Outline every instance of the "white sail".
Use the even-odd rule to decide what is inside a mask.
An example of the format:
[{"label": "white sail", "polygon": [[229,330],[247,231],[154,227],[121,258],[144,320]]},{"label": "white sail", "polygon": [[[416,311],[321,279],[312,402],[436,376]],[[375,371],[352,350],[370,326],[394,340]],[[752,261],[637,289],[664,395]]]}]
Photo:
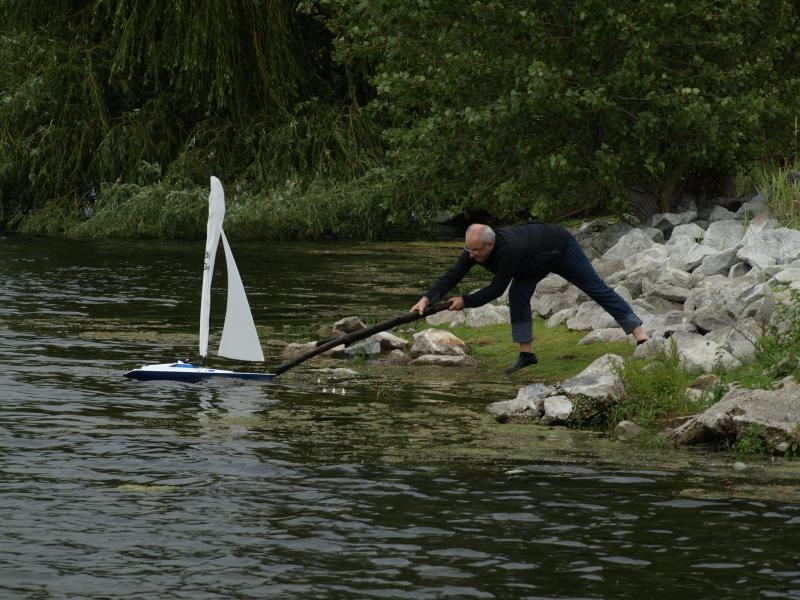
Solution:
[{"label": "white sail", "polygon": [[222,223],[225,215],[224,194],[222,184],[218,178],[211,176],[210,181],[209,208],[202,289],[199,336],[199,355],[206,358],[208,350],[209,324],[211,299],[211,287],[216,253],[220,236],[222,232]]},{"label": "white sail", "polygon": [[263,362],[264,357],[244,288],[229,245],[224,232],[220,232],[225,253],[228,276],[228,286],[226,314],[218,354],[224,357],[246,361]]}]

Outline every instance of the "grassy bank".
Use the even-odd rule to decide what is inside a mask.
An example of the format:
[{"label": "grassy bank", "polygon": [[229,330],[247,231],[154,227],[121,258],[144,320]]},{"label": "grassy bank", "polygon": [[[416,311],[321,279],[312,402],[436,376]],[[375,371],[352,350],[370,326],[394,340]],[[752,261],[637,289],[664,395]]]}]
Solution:
[{"label": "grassy bank", "polygon": [[[393,221],[384,201],[386,190],[380,193],[369,178],[347,182],[334,178],[324,178],[308,182],[294,175],[273,187],[245,185],[221,176],[226,195],[226,232],[231,239],[316,240],[331,238],[370,240],[401,232],[423,232],[435,213],[419,214],[412,228]],[[204,236],[207,211],[208,184],[206,177],[195,174],[194,178],[160,179],[154,183],[111,183],[100,186],[96,201],[91,205],[78,205],[60,200],[47,203],[34,213],[10,218],[6,227],[24,234],[81,239],[137,238],[158,239],[192,239]],[[800,178],[793,176],[793,170],[768,167],[756,167],[737,178],[737,193],[755,189],[767,197],[772,211],[784,226],[800,228]],[[581,223],[573,219],[562,224],[569,227]]]}]

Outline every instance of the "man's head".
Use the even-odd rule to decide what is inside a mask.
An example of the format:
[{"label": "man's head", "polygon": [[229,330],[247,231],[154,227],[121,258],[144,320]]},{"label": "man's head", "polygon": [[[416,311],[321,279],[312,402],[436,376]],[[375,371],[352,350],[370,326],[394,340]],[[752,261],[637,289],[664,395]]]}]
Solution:
[{"label": "man's head", "polygon": [[473,259],[480,263],[486,260],[494,246],[495,238],[495,234],[491,227],[481,224],[473,224],[466,230],[465,241],[466,246],[465,249]]}]

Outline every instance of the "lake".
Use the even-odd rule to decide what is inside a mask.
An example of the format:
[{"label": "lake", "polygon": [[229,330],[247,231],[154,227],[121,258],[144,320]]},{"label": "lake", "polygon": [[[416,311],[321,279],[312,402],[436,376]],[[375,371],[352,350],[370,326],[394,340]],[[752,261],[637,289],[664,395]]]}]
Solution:
[{"label": "lake", "polygon": [[[728,454],[625,444],[595,433],[493,423],[485,408],[491,401],[513,398],[516,388],[504,373],[479,367],[480,380],[462,383],[456,370],[353,366],[359,375],[342,379],[324,362],[305,363],[269,382],[214,381],[197,384],[129,381],[122,374],[132,367],[196,356],[203,242],[70,242],[8,235],[0,239],[0,422],[3,534],[0,538],[0,598],[52,598],[519,599],[800,598],[800,510],[794,461],[739,458]],[[381,243],[345,244],[239,243],[231,241],[257,323],[279,337],[354,314],[373,322],[407,310],[457,252],[461,244]],[[225,275],[220,252],[212,310],[212,332],[221,325]],[[265,368],[282,361],[272,353]]]}]

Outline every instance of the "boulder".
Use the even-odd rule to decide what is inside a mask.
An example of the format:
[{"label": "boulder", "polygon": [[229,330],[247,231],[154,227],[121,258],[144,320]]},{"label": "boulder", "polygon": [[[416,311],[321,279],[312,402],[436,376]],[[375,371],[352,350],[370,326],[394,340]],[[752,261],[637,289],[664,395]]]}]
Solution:
[{"label": "boulder", "polygon": [[355,316],[346,317],[334,323],[333,329],[336,336],[354,332],[364,328],[366,325],[361,320],[361,319]]},{"label": "boulder", "polygon": [[408,341],[395,335],[385,331],[374,334],[371,337],[378,341],[382,351],[389,351],[397,349],[401,350],[405,348],[409,345]]},{"label": "boulder", "polygon": [[782,442],[793,439],[800,426],[800,406],[797,401],[798,390],[795,384],[789,383],[784,388],[776,390],[761,390],[737,389],[727,393],[720,401],[702,413],[695,416],[677,428],[668,432],[667,437],[681,444],[694,444],[708,442],[714,442],[720,444],[737,441],[752,433],[751,425],[763,436],[763,440],[767,447],[774,449]]},{"label": "boulder", "polygon": [[797,260],[800,255],[800,231],[786,228],[779,228],[772,230],[765,230],[747,236],[737,253],[737,257],[754,267],[762,269],[778,264],[785,264]]},{"label": "boulder", "polygon": [[566,307],[575,306],[581,293],[576,287],[568,284],[564,286],[561,290],[548,292],[541,289],[541,282],[537,287],[536,291],[531,301],[531,307],[539,315],[543,317],[549,317]]},{"label": "boulder", "polygon": [[412,359],[401,350],[396,349],[389,352],[384,359],[384,364],[389,365],[402,366],[408,364]]},{"label": "boulder", "polygon": [[631,421],[623,420],[616,425],[614,432],[618,437],[619,439],[626,440],[632,440],[646,433],[646,430],[642,427]]},{"label": "boulder", "polygon": [[449,355],[423,354],[410,361],[409,365],[458,366],[476,366],[476,362],[474,358],[463,355]]},{"label": "boulder", "polygon": [[542,425],[548,425],[565,424],[569,418],[573,411],[573,403],[567,396],[561,395],[547,396],[543,402],[544,413],[540,421]]},{"label": "boulder", "polygon": [[577,343],[577,346],[584,346],[599,343],[607,343],[625,341],[629,337],[620,327],[613,327],[611,328],[606,328],[596,329],[590,332]]},{"label": "boulder", "polygon": [[433,327],[443,326],[450,327],[457,327],[465,324],[466,318],[464,311],[456,311],[444,310],[426,317],[426,322]]},{"label": "boulder", "polygon": [[619,238],[619,241],[606,251],[602,257],[604,261],[618,262],[622,262],[636,253],[641,252],[653,246],[655,244],[648,235],[639,229],[633,229]]},{"label": "boulder", "polygon": [[482,327],[488,325],[510,323],[510,314],[508,306],[499,306],[491,304],[487,304],[482,306],[466,310],[466,325],[472,327]]},{"label": "boulder", "polygon": [[462,356],[466,355],[466,344],[456,336],[449,332],[432,328],[430,328],[413,335],[414,342],[410,352],[413,357],[419,357],[423,355],[439,355]]},{"label": "boulder", "polygon": [[651,338],[649,343],[637,347],[634,353],[634,358],[645,358],[652,357],[662,352],[667,353],[671,352],[671,345],[674,344],[683,366],[689,373],[700,372],[711,372],[717,364],[727,369],[739,367],[743,363],[730,354],[726,347],[697,333],[685,332],[674,332],[668,340]]},{"label": "boulder", "polygon": [[356,358],[368,359],[369,360],[379,357],[381,353],[381,344],[379,340],[372,336],[346,347],[344,351],[345,356],[348,360],[352,360]]},{"label": "boulder", "polygon": [[616,323],[615,319],[594,301],[588,301],[583,303],[578,307],[577,312],[566,320],[566,324],[569,329],[578,330],[586,330],[613,327]]},{"label": "boulder", "polygon": [[745,230],[744,226],[741,221],[732,219],[713,221],[708,227],[702,242],[707,246],[720,251],[736,248],[744,236]]},{"label": "boulder", "polygon": [[719,252],[706,255],[703,259],[700,265],[696,268],[695,272],[704,275],[726,275],[730,272],[731,268],[739,262],[737,246]]},{"label": "boulder", "polygon": [[624,398],[626,395],[621,379],[615,375],[578,375],[578,376],[564,380],[560,386],[561,391],[569,397],[581,397],[612,400],[618,400]]},{"label": "boulder", "polygon": [[515,399],[493,403],[488,406],[488,411],[498,422],[506,422],[512,420],[526,420],[539,419],[544,411],[544,399],[554,391],[551,387],[541,383],[536,383],[525,386],[519,390]]},{"label": "boulder", "polygon": [[579,376],[604,375],[616,375],[616,368],[623,363],[623,358],[616,354],[606,354],[597,358],[580,373]]}]

